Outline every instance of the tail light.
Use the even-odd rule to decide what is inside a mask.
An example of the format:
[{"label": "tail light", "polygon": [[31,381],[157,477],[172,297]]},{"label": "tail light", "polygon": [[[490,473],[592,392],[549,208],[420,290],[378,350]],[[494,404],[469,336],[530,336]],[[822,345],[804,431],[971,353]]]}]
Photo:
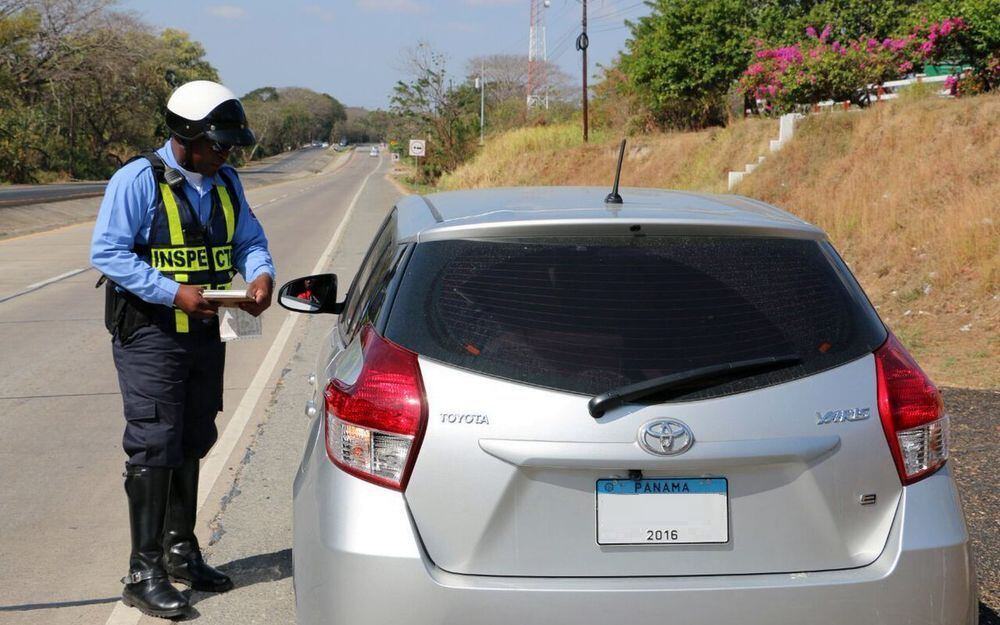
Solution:
[{"label": "tail light", "polygon": [[884,430],[903,485],[911,484],[933,473],[946,463],[949,449],[949,419],[943,413],[943,405],[939,391],[897,339],[890,333],[888,339],[875,353],[878,388],[878,407]]},{"label": "tail light", "polygon": [[416,355],[384,339],[370,325],[363,327],[361,336],[363,361],[358,379],[350,384],[333,378],[325,389],[326,417],[326,450],[331,461],[346,472],[380,485],[399,490],[405,489],[425,427],[427,413],[422,380]]}]

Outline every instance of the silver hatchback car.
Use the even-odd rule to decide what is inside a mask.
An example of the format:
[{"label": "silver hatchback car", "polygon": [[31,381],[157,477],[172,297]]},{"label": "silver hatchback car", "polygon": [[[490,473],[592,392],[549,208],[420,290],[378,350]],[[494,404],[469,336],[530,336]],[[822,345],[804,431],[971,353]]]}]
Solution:
[{"label": "silver hatchback car", "polygon": [[621,205],[605,204],[598,188],[520,188],[411,196],[401,201],[384,222],[342,303],[332,274],[301,278],[284,285],[278,301],[291,310],[339,314],[318,364],[313,424],[294,486],[294,579],[299,623],[364,625],[683,624],[973,625],[977,620],[976,584],[967,531],[948,459],[949,421],[936,388],[884,324],[822,231],[781,210],[747,198],[625,188]]}]

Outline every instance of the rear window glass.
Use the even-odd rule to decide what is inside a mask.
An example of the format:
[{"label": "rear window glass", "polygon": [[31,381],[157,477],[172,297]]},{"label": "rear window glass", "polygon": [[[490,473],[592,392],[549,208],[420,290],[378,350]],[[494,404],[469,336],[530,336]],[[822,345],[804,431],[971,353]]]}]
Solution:
[{"label": "rear window glass", "polygon": [[874,350],[885,338],[885,329],[839,258],[825,242],[773,238],[661,237],[569,238],[505,240],[452,240],[417,244],[405,272],[386,327],[387,338],[425,357],[487,375],[558,390],[593,395],[628,384],[708,366],[756,358],[793,355],[803,361],[792,367],[721,382],[711,387],[677,391],[654,401],[711,397],[763,387],[838,366]]}]

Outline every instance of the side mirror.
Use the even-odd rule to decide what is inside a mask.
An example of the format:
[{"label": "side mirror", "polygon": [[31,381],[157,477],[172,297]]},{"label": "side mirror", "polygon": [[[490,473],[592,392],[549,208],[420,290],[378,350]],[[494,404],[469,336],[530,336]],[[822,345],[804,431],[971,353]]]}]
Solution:
[{"label": "side mirror", "polygon": [[310,314],[328,313],[339,314],[343,309],[343,303],[337,303],[337,278],[335,274],[322,274],[294,279],[284,284],[279,291],[278,302],[282,307],[292,311]]}]

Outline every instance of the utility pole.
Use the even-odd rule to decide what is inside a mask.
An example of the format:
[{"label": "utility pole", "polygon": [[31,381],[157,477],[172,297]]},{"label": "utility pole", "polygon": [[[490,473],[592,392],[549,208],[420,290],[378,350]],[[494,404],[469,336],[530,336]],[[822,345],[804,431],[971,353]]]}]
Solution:
[{"label": "utility pole", "polygon": [[582,52],[582,98],[583,120],[583,138],[584,142],[588,142],[588,97],[587,74],[587,49],[589,46],[589,39],[587,33],[587,0],[581,0],[582,6],[582,31],[576,42],[576,49]]},{"label": "utility pole", "polygon": [[484,62],[481,62],[480,74],[477,82],[481,92],[481,104],[480,127],[480,146],[484,145],[484,131],[485,109],[485,85],[484,66]]}]

